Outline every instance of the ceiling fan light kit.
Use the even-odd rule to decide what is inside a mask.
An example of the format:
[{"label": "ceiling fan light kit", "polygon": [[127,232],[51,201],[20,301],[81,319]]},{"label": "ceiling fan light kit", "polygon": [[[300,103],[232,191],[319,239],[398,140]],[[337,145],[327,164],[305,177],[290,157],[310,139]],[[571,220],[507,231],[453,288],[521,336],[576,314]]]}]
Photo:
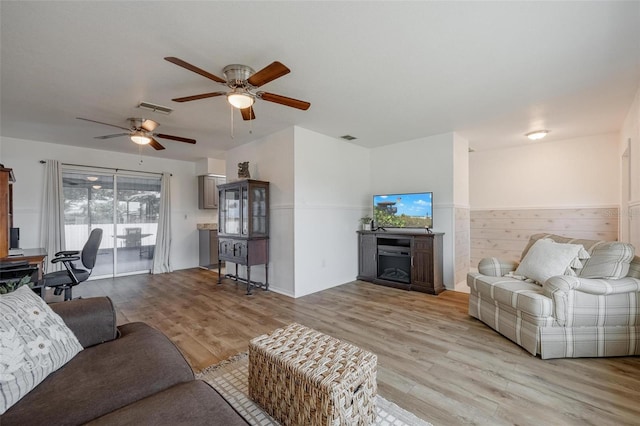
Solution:
[{"label": "ceiling fan light kit", "polygon": [[150,143],[151,142],[151,138],[141,131],[136,131],[132,133],[130,137],[133,142],[139,145],[146,145]]},{"label": "ceiling fan light kit", "polygon": [[249,91],[243,92],[242,90],[234,89],[233,91],[227,94],[227,99],[229,103],[234,107],[238,109],[243,109],[251,107],[255,101],[255,97],[248,92]]}]

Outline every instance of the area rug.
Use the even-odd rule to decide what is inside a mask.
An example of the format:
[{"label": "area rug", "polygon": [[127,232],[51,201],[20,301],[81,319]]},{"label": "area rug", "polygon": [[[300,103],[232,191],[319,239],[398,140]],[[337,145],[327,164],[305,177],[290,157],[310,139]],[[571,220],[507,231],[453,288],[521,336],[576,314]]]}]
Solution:
[{"label": "area rug", "polygon": [[[217,390],[245,419],[250,425],[265,426],[278,426],[279,423],[262,410],[260,406],[252,401],[248,396],[248,352],[243,352],[221,363],[211,366],[196,374],[197,378],[204,380]],[[431,424],[378,395],[376,401],[377,418],[375,424],[383,426],[432,426]]]}]

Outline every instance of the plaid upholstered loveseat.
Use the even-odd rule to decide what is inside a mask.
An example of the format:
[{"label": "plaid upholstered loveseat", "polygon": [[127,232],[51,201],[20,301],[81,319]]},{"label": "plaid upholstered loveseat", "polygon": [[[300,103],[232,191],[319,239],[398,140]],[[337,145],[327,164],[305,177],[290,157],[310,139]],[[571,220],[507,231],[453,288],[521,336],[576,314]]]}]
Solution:
[{"label": "plaid upholstered loveseat", "polygon": [[533,354],[539,354],[543,358],[628,356],[640,354],[640,257],[634,255],[634,247],[625,243],[575,239],[549,234],[537,234],[532,236],[521,257],[521,261],[536,241],[547,237],[557,243],[581,244],[590,256],[582,260],[572,274],[553,276],[541,283],[523,281],[523,277],[512,276],[519,263],[490,258],[482,259],[478,266],[478,272],[470,272],[467,277],[467,283],[470,288],[469,314],[478,319]]}]

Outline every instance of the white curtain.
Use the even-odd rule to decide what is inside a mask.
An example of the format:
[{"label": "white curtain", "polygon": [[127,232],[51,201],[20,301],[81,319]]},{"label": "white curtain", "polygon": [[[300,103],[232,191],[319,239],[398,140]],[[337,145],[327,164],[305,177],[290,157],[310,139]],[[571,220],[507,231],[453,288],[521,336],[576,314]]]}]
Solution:
[{"label": "white curtain", "polygon": [[[64,221],[64,202],[62,182],[62,172],[60,162],[55,160],[46,160],[45,165],[45,172],[40,233],[40,244],[47,251],[49,261],[53,258],[55,253],[64,250],[65,244]],[[47,272],[61,270],[63,266],[61,263],[53,264],[46,262],[46,266]]]},{"label": "white curtain", "polygon": [[170,189],[170,174],[166,172],[162,174],[161,185],[160,208],[156,241],[156,245],[154,253],[152,272],[154,274],[170,272],[172,271],[170,260],[171,230],[171,212]]}]

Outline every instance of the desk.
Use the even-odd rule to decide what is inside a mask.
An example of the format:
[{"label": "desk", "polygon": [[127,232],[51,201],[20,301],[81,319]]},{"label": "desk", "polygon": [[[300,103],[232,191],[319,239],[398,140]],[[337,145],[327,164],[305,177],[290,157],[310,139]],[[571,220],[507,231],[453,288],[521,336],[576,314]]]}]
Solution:
[{"label": "desk", "polygon": [[34,248],[32,249],[23,249],[23,254],[19,255],[14,255],[0,258],[0,262],[27,261],[30,265],[38,266],[38,280],[42,279],[44,272],[44,260],[47,256],[47,251],[43,248]]}]

